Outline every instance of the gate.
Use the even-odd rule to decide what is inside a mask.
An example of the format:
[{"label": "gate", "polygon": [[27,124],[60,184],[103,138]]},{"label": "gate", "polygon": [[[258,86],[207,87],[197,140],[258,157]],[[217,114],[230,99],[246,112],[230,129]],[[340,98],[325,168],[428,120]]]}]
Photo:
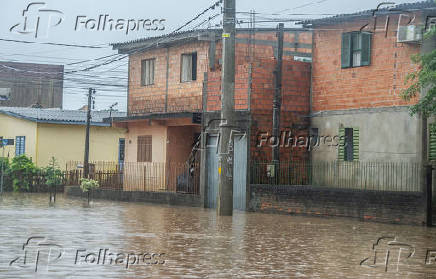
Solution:
[{"label": "gate", "polygon": [[[247,136],[236,136],[234,139],[234,158],[233,171],[234,175],[233,182],[233,209],[246,210],[246,194],[247,160]],[[207,139],[207,183],[206,187],[207,199],[206,203],[208,208],[216,208],[217,204],[218,188],[218,136],[210,135]]]},{"label": "gate", "polygon": [[244,136],[236,136],[234,139],[234,163],[233,176],[234,174],[233,183],[233,209],[244,210],[246,209],[246,204],[247,166],[247,138],[244,134]]},{"label": "gate", "polygon": [[208,208],[216,208],[217,199],[218,191],[218,149],[217,151],[218,145],[218,136],[214,136],[210,135],[207,139],[207,186],[206,184],[207,192],[207,204],[206,202]]}]

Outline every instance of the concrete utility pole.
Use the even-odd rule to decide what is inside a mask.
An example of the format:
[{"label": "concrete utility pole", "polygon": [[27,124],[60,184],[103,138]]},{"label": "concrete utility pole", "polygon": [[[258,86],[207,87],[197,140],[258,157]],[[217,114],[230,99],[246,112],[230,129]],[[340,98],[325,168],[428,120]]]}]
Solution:
[{"label": "concrete utility pole", "polygon": [[272,155],[272,162],[274,166],[274,180],[278,183],[279,163],[280,159],[279,157],[280,125],[280,118],[282,98],[281,94],[282,88],[282,75],[283,55],[284,33],[284,24],[280,23],[278,26],[277,39],[278,37],[277,59],[277,63],[276,68],[274,72],[275,84],[275,90],[273,104],[273,121],[272,136],[275,142],[273,146]]},{"label": "concrete utility pole", "polygon": [[84,178],[88,178],[89,174],[89,136],[90,132],[91,112],[91,108],[93,96],[95,93],[95,89],[89,88],[88,97],[87,117],[86,126],[85,148],[84,159]]},{"label": "concrete utility pole", "polygon": [[4,193],[3,192],[4,177],[4,173],[5,155],[4,157],[5,148],[3,144],[4,143],[1,143],[2,151],[2,156],[1,160],[2,159],[1,163],[2,163],[1,169],[0,186],[0,194]]},{"label": "concrete utility pole", "polygon": [[232,216],[233,210],[233,140],[231,137],[231,130],[234,123],[234,99],[235,77],[235,38],[236,34],[235,25],[236,19],[235,15],[236,5],[235,0],[224,0],[223,25],[223,31],[222,35],[223,43],[222,89],[222,100],[220,131],[219,158],[218,166],[219,190],[217,201],[217,214],[220,216]]}]

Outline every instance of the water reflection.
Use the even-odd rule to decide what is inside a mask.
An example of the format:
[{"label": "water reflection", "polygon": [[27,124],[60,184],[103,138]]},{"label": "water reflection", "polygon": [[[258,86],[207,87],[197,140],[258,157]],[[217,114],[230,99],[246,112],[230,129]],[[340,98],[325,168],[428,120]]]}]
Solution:
[{"label": "water reflection", "polygon": [[[158,206],[149,204],[96,201],[88,208],[81,199],[68,199],[58,196],[55,206],[49,206],[48,194],[7,194],[0,199],[0,278],[206,278],[366,278],[436,278],[436,264],[425,265],[427,249],[436,249],[436,230],[420,227],[366,223],[345,219],[330,219],[246,213],[238,212],[232,217],[218,218],[213,210],[183,207]],[[65,251],[60,261],[47,265],[47,256],[42,254],[37,274],[31,264],[9,266],[10,261],[23,254],[23,245],[30,236],[46,237],[46,242],[60,244]],[[165,264],[147,264],[134,262],[126,270],[125,261],[121,264],[74,264],[77,250],[81,251],[79,255],[96,254],[105,249],[112,253],[136,254],[153,253],[164,254]],[[410,259],[400,258],[397,271],[397,250],[391,250],[388,272],[385,272],[383,258],[385,250],[380,250],[376,267],[362,267],[359,262],[375,254],[372,245],[382,236],[392,236],[416,249],[415,254]]]}]

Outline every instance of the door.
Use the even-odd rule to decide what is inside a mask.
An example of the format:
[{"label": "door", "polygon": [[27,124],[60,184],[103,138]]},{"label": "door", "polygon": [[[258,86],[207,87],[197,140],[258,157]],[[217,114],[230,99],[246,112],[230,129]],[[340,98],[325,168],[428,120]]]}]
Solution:
[{"label": "door", "polygon": [[217,150],[218,146],[218,136],[210,135],[207,139],[207,186],[206,184],[207,192],[207,208],[216,208],[217,203],[218,187],[218,154]]},{"label": "door", "polygon": [[236,136],[234,139],[234,149],[233,180],[233,208],[239,210],[246,210],[246,192],[247,170],[247,138],[244,134],[244,136]]},{"label": "door", "polygon": [[120,138],[119,140],[119,144],[118,157],[119,169],[121,170],[123,169],[125,154],[125,140],[124,138]]}]

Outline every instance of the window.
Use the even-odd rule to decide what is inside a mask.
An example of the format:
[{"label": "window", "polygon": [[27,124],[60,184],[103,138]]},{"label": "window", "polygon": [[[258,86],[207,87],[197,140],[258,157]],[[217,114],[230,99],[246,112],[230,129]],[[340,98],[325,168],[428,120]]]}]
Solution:
[{"label": "window", "polygon": [[341,59],[341,64],[342,68],[346,68],[364,66],[370,65],[371,55],[371,40],[372,34],[367,32],[350,32],[348,33],[343,33],[342,36]]},{"label": "window", "polygon": [[142,60],[141,71],[141,85],[144,86],[153,85],[154,83],[154,77],[155,63],[155,59],[149,59],[145,60]]},{"label": "window", "polygon": [[429,134],[429,145],[428,143],[429,149],[429,160],[432,161],[436,161],[436,124],[432,124],[430,125]]},{"label": "window", "polygon": [[425,30],[428,31],[431,29],[436,27],[436,17],[427,17],[426,28]]},{"label": "window", "polygon": [[152,162],[152,136],[139,136],[137,142],[137,161],[140,162]]},{"label": "window", "polygon": [[119,152],[118,157],[120,165],[121,164],[124,162],[125,154],[125,140],[124,138],[120,138],[119,141]]},{"label": "window", "polygon": [[347,161],[353,161],[353,129],[351,128],[345,128],[345,137],[344,142],[345,140],[344,149],[344,160]]},{"label": "window", "polygon": [[181,61],[181,82],[184,82],[195,81],[197,77],[197,53],[193,53],[189,54],[182,54]]},{"label": "window", "polygon": [[16,147],[15,151],[15,155],[18,156],[25,154],[25,136],[17,136],[16,138],[15,147]]},{"label": "window", "polygon": [[338,159],[341,161],[355,161],[359,160],[359,129],[355,128],[339,128],[339,138]]}]

